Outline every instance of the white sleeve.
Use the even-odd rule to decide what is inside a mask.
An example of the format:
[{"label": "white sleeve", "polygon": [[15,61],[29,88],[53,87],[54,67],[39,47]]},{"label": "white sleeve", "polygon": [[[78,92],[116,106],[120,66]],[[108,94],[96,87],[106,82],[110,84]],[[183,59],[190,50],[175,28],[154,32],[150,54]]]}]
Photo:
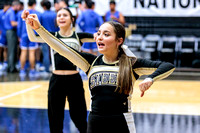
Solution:
[{"label": "white sleeve", "polygon": [[42,26],[40,28],[36,30],[36,31],[45,42],[52,48],[60,54],[69,60],[75,65],[81,69],[85,72],[89,69],[90,65],[86,59],[82,57],[79,53],[68,46],[59,39],[54,36],[50,33]]},{"label": "white sleeve", "polygon": [[29,24],[26,24],[27,34],[28,32],[28,37],[31,42],[36,42],[45,43],[45,42],[40,36],[36,36],[36,34],[35,34],[33,29],[31,28]]}]

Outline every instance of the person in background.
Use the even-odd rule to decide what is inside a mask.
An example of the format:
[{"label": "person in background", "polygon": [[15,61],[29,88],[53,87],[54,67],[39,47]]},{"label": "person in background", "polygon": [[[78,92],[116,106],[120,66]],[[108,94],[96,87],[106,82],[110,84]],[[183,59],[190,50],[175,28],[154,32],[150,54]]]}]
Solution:
[{"label": "person in background", "polygon": [[[78,10],[78,15],[82,14],[80,13],[82,12],[86,9],[85,8],[83,4],[82,5],[83,1],[81,0],[77,0],[76,3],[78,6],[79,12]],[[78,16],[77,15],[77,17],[78,17]]]},{"label": "person in background", "polygon": [[[21,41],[20,42],[20,47],[21,51],[20,58],[20,71],[19,76],[23,78],[24,77],[26,76],[25,64],[26,64],[27,57],[28,55],[28,60],[30,64],[30,69],[28,74],[30,78],[34,78],[38,77],[38,74],[35,69],[36,55],[36,50],[38,47],[38,43],[32,42],[28,39],[28,35],[27,34],[25,22],[20,19],[18,21],[20,26],[22,27],[18,27],[18,32],[22,34],[20,35],[19,36]],[[28,11],[31,13],[37,14],[40,19],[40,14],[39,12],[35,10],[36,4],[36,0],[29,0],[28,3]],[[21,33],[20,31],[21,29]]]},{"label": "person in background", "polygon": [[[89,0],[90,1],[85,1],[85,3],[86,9],[81,13],[77,19],[76,23],[77,23],[79,27],[83,32],[87,32],[92,34],[96,32],[97,31],[96,28],[100,26],[103,22],[103,21],[102,17],[97,14],[93,9],[94,9],[94,4],[95,4],[94,2]],[[82,51],[85,52],[91,53],[95,55],[97,55],[97,46],[95,42],[91,43],[84,43],[82,47]]]},{"label": "person in background", "polygon": [[111,0],[109,4],[110,6],[110,11],[107,12],[104,17],[105,21],[113,21],[121,23],[123,26],[125,23],[125,19],[123,15],[122,16],[122,12],[121,14],[120,12],[116,10],[116,2],[113,0]]},{"label": "person in background", "polygon": [[[56,12],[50,10],[51,6],[51,2],[47,0],[43,0],[42,2],[41,0],[41,5],[44,10],[44,11],[41,16],[41,24],[50,32],[55,32],[59,30],[59,29],[56,23]],[[50,60],[50,51],[49,46],[45,43],[43,43],[41,44],[42,50],[43,59],[42,59],[44,67],[45,67],[45,69],[42,74],[43,75],[49,75],[48,72],[49,74]]]},{"label": "person in background", "polygon": [[112,21],[108,21],[101,25],[97,33],[94,34],[98,49],[101,54],[102,55],[96,56],[92,54],[81,53],[66,45],[61,41],[57,39],[46,30],[40,23],[35,15],[29,15],[27,19],[28,26],[31,26],[48,45],[68,59],[74,64],[80,68],[87,73],[89,80],[89,87],[91,95],[91,110],[88,119],[88,124],[87,133],[136,133],[135,125],[133,116],[131,108],[131,97],[134,90],[133,89],[134,84],[139,77],[143,75],[147,75],[147,77],[139,84],[139,88],[141,92],[141,97],[143,97],[146,91],[151,87],[153,83],[157,81],[165,78],[169,76],[175,69],[174,65],[170,63],[166,62],[154,61],[142,58],[138,58],[123,44],[125,40],[125,28],[121,23]]},{"label": "person in background", "polygon": [[[70,116],[75,125],[78,129],[80,133],[86,133],[87,125],[87,111],[86,106],[83,86],[83,82],[79,73],[77,67],[68,60],[58,53],[51,48],[52,65],[53,67],[52,76],[50,80],[48,94],[48,113],[50,129],[51,133],[62,133],[63,128],[64,110],[65,110],[66,96],[69,103],[69,108]],[[73,31],[71,25],[73,25],[74,19],[71,12],[69,8],[61,8],[57,13],[57,17],[56,21],[59,27],[60,28],[58,32],[54,32],[50,33],[57,39],[61,39],[65,44],[66,47],[69,46],[73,47],[75,51],[76,50],[81,51],[81,46],[83,42],[94,42],[93,34],[83,33],[77,33]],[[33,31],[29,25],[27,25],[27,29],[30,40],[34,42],[45,42],[41,37],[35,35]],[[29,12],[24,11],[22,18],[26,19],[26,16],[28,16]]]},{"label": "person in background", "polygon": [[[80,14],[81,16],[81,14],[85,9],[85,7],[82,1],[80,0],[75,0],[76,10],[76,20]],[[78,32],[82,32],[82,31],[77,23],[75,23],[75,30],[78,34]]]},{"label": "person in background", "polygon": [[[18,41],[20,45],[21,40],[20,39],[20,35],[22,34],[21,31],[22,33],[21,27],[22,29],[22,22],[21,15],[24,9],[24,3],[21,1],[19,1],[20,3],[19,11],[17,13],[17,20],[18,24],[17,27],[17,31]],[[19,45],[17,48],[17,62],[16,67],[19,72],[20,70],[20,50],[21,52],[20,47]],[[28,66],[29,62],[28,63],[27,61],[26,66]]]},{"label": "person in background", "polygon": [[59,8],[68,8],[70,6],[68,4],[68,0],[59,0],[58,5],[59,3]]},{"label": "person in background", "polygon": [[57,0],[54,2],[54,11],[57,12],[58,12],[59,8],[60,10],[59,3]]},{"label": "person in background", "polygon": [[20,11],[24,10],[24,3],[22,1],[18,1],[20,2],[19,12]]},{"label": "person in background", "polygon": [[[17,13],[17,19],[18,23],[17,28],[17,33],[18,37],[20,37],[20,36],[22,33],[21,34],[22,30],[20,30],[22,27],[22,22],[21,15],[24,9],[24,3],[20,1],[20,7],[18,12]],[[19,39],[20,39],[21,38],[19,38]],[[20,43],[20,40],[19,41]]]},{"label": "person in background", "polygon": [[4,24],[6,32],[6,36],[8,52],[7,56],[8,58],[8,66],[7,71],[13,73],[13,72],[17,72],[16,66],[17,60],[17,47],[18,43],[17,30],[16,32],[17,26],[17,14],[16,14],[20,7],[20,2],[18,1],[14,1],[13,0],[12,5],[7,11],[5,14],[5,19]]},{"label": "person in background", "polygon": [[[6,11],[10,8],[10,4],[9,2],[5,2],[2,10],[0,10],[0,71],[7,71],[8,64],[7,61],[7,45],[6,34],[5,25],[4,27],[5,15]],[[2,57],[1,55],[3,55],[3,59]],[[3,63],[1,62],[2,60],[3,62]]]}]

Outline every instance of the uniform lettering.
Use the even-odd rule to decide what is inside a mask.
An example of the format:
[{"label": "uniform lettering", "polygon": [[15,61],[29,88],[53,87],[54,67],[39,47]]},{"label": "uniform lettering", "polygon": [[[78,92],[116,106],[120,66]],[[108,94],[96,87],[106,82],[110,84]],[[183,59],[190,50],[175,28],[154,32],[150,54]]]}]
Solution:
[{"label": "uniform lettering", "polygon": [[110,77],[110,84],[116,85],[117,83],[117,75],[115,74],[111,74]]},{"label": "uniform lettering", "polygon": [[110,85],[114,86],[112,85],[117,85],[117,73],[115,72],[103,72],[101,73],[95,73],[90,76],[90,89],[94,88],[95,86],[104,85]]},{"label": "uniform lettering", "polygon": [[101,80],[103,80],[102,84],[108,84],[109,82],[109,73],[103,73],[103,79]]},{"label": "uniform lettering", "polygon": [[77,50],[79,50],[79,48],[80,46],[75,43],[67,43],[67,45]]}]

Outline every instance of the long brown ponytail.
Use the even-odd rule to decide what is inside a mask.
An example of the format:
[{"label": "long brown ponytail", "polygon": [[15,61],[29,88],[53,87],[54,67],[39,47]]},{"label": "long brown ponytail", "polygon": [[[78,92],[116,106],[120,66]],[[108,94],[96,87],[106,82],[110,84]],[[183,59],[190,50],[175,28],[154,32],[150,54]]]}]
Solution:
[{"label": "long brown ponytail", "polygon": [[131,70],[130,59],[122,52],[120,52],[124,50],[120,50],[119,59],[119,67],[118,80],[118,84],[117,88],[120,94],[121,93],[129,94],[130,91],[132,87],[132,74],[131,76],[132,71]]},{"label": "long brown ponytail", "polygon": [[[123,42],[119,47],[119,52],[118,56],[119,60],[119,69],[117,86],[116,91],[120,93],[123,93],[128,95],[132,89],[133,85],[132,74],[132,66],[134,63],[136,59],[132,58],[129,58],[124,52],[121,47],[122,44],[123,46]],[[111,21],[107,22],[106,22],[113,26],[114,31],[116,34],[116,39],[123,38],[124,41],[125,39],[125,29],[123,25],[117,22]]]}]

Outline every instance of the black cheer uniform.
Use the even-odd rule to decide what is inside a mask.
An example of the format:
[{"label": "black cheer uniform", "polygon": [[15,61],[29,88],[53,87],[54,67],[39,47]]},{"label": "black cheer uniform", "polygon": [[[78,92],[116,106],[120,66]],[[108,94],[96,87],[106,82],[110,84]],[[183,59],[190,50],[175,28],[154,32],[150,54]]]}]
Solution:
[{"label": "black cheer uniform", "polygon": [[[87,111],[84,93],[83,84],[81,77],[79,73],[71,75],[58,75],[53,73],[50,80],[49,84],[48,97],[48,115],[50,128],[50,132],[53,133],[63,133],[64,110],[65,108],[66,98],[66,96],[69,103],[69,110],[70,116],[75,125],[78,129],[80,133],[86,133],[87,125]],[[55,37],[61,39],[65,44],[79,51],[81,50],[81,46],[83,42],[91,41],[95,41],[93,39],[93,35],[88,33],[79,33],[73,32],[70,36],[66,37],[59,34],[59,32],[54,32],[56,33],[50,33]],[[52,49],[51,48],[51,53],[52,67],[53,71],[56,70],[76,70],[79,68],[72,63],[67,59]],[[27,29],[29,37],[31,40],[35,40],[38,42],[45,42],[39,37],[34,35],[33,31],[27,24]]]},{"label": "black cheer uniform", "polygon": [[[35,31],[43,38],[48,45],[57,51],[62,55],[71,61],[77,66],[87,73],[89,80],[89,87],[91,94],[91,109],[88,120],[88,126],[87,133],[134,133],[136,132],[135,128],[134,121],[131,109],[131,95],[132,91],[129,95],[122,94],[115,91],[117,84],[117,77],[119,69],[118,63],[119,61],[114,62],[110,64],[105,61],[102,54],[98,57],[87,53],[82,53],[66,45],[60,40],[51,35],[51,34],[42,27],[41,27]],[[133,83],[142,75],[146,75],[154,81],[160,80],[170,75],[174,70],[174,65],[165,62],[146,60],[148,59],[138,59],[132,67]]]}]

